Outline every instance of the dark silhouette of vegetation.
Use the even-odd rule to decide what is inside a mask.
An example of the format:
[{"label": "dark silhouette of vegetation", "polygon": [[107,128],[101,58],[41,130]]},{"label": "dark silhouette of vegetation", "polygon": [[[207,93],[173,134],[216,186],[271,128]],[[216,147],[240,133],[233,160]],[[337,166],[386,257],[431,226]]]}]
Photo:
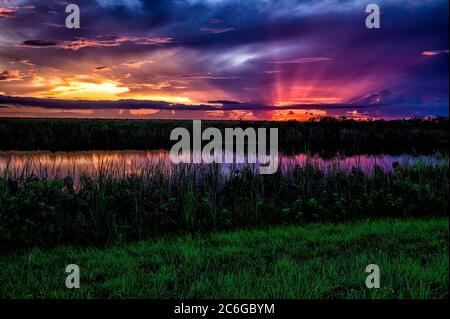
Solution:
[{"label": "dark silhouette of vegetation", "polygon": [[[435,118],[415,118],[408,120],[382,121],[356,121],[348,119],[323,118],[304,122],[289,121],[285,122],[220,121],[203,121],[203,128],[213,126],[222,130],[226,127],[277,127],[279,131],[280,152],[308,152],[331,156],[337,153],[344,155],[363,153],[372,154],[382,153],[397,154],[405,153],[418,154],[428,154],[436,152],[448,152],[448,117],[437,117]],[[169,140],[171,130],[176,127],[192,128],[192,121],[152,120],[47,119],[12,119],[2,118],[0,122],[0,150],[43,150],[60,151],[83,150],[159,149],[168,149],[175,143]]]}]

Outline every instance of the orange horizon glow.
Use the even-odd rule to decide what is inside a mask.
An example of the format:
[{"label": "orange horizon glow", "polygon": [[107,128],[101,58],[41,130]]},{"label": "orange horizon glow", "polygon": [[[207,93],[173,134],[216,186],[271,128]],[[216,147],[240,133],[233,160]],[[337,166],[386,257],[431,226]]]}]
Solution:
[{"label": "orange horizon glow", "polygon": [[[312,118],[328,116],[345,116],[358,120],[365,120],[375,117],[352,109],[344,110],[338,115],[327,110],[326,105],[344,104],[356,96],[362,96],[373,88],[375,80],[370,76],[362,77],[357,81],[341,86],[337,83],[329,83],[321,78],[327,71],[326,62],[308,79],[303,78],[291,69],[293,75],[287,79],[281,76],[278,69],[273,72],[274,84],[261,96],[254,96],[264,101],[263,105],[280,107],[280,110],[254,110],[250,109],[234,110],[221,109],[222,104],[209,101],[232,101],[247,103],[241,96],[234,96],[209,80],[209,76],[192,76],[197,86],[191,88],[191,81],[176,76],[172,79],[155,77],[147,81],[132,80],[127,72],[120,76],[108,74],[109,71],[85,72],[78,74],[71,72],[65,75],[53,69],[47,69],[39,73],[28,59],[11,72],[12,80],[5,81],[1,91],[2,95],[70,100],[100,101],[105,100],[115,101],[131,99],[135,100],[158,101],[181,105],[179,110],[139,109],[47,109],[43,107],[23,107],[12,106],[0,108],[0,116],[35,117],[63,117],[96,118],[188,119],[191,113],[191,118],[208,119],[241,120],[306,121]],[[136,73],[156,63],[147,59],[141,61],[137,59],[123,64],[127,70],[131,68]],[[182,105],[201,105],[215,106],[216,110],[193,111],[183,110]],[[288,109],[295,105],[311,105],[311,109]],[[278,64],[275,68],[282,68]]]}]

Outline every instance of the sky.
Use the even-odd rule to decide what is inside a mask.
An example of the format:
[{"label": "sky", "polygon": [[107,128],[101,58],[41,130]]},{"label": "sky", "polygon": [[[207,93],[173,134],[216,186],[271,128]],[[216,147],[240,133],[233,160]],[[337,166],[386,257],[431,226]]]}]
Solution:
[{"label": "sky", "polygon": [[[28,0],[0,0],[0,117],[78,117],[101,118],[289,120],[304,120],[320,116],[344,116],[357,119],[378,118],[388,119],[443,115],[448,116],[449,101],[448,0],[142,0]],[[65,26],[66,6],[72,2],[80,7],[80,29],[70,29]],[[366,5],[376,3],[381,9],[380,29],[366,27]]]}]

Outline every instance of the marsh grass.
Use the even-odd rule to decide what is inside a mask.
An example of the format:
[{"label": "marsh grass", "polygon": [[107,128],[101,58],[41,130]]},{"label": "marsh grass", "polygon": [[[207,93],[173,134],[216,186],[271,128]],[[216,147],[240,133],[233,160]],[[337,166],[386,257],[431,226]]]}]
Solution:
[{"label": "marsh grass", "polygon": [[327,172],[310,165],[303,166],[293,165],[272,175],[259,175],[250,167],[232,168],[225,175],[220,165],[182,165],[170,167],[165,171],[158,166],[148,166],[137,172],[129,174],[120,169],[106,165],[101,167],[95,174],[81,176],[77,184],[71,176],[52,178],[32,176],[5,171],[0,179],[0,248],[3,252],[34,247],[48,248],[63,244],[74,244],[82,246],[99,246],[150,238],[167,233],[200,233],[237,228],[248,228],[272,225],[298,225],[323,222],[345,222],[363,218],[398,217],[424,217],[448,215],[448,160],[432,164],[419,162],[412,165],[397,165],[388,172],[379,167],[375,167],[372,174],[365,174],[358,168],[347,170],[336,168]]},{"label": "marsh grass", "polygon": [[[415,219],[364,221],[347,224],[313,224],[302,227],[287,226],[248,231],[219,232],[201,236],[186,235],[141,242],[102,249],[61,247],[47,251],[35,249],[20,255],[0,257],[0,297],[9,298],[353,298],[448,298],[449,285],[448,218],[434,218],[426,220]],[[81,289],[65,289],[65,266],[74,263],[81,268]],[[365,287],[366,265],[374,263],[380,267],[380,289],[369,290]]]}]

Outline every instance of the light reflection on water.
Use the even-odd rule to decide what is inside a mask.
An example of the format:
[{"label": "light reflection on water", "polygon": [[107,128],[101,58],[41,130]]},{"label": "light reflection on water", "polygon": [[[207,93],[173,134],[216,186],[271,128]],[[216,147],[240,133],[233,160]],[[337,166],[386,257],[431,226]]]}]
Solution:
[{"label": "light reflection on water", "polygon": [[[96,175],[100,172],[111,172],[121,175],[144,172],[157,171],[170,174],[176,165],[171,162],[168,151],[160,150],[156,151],[95,151],[73,152],[0,152],[0,174],[4,175],[6,171],[13,176],[34,175],[41,177],[60,177],[71,176],[77,181],[82,174]],[[448,165],[448,159],[433,155],[427,156],[420,156],[402,155],[398,156],[384,155],[358,155],[328,159],[305,154],[299,154],[293,156],[279,155],[279,169],[287,171],[297,166],[304,167],[308,165],[321,170],[327,174],[337,171],[349,172],[355,167],[360,168],[364,174],[371,175],[377,166],[386,172],[392,171],[394,162],[408,166],[420,163],[427,165]],[[226,173],[233,167],[241,167],[246,164],[221,164],[222,173]],[[209,164],[196,164],[200,166]]]}]

